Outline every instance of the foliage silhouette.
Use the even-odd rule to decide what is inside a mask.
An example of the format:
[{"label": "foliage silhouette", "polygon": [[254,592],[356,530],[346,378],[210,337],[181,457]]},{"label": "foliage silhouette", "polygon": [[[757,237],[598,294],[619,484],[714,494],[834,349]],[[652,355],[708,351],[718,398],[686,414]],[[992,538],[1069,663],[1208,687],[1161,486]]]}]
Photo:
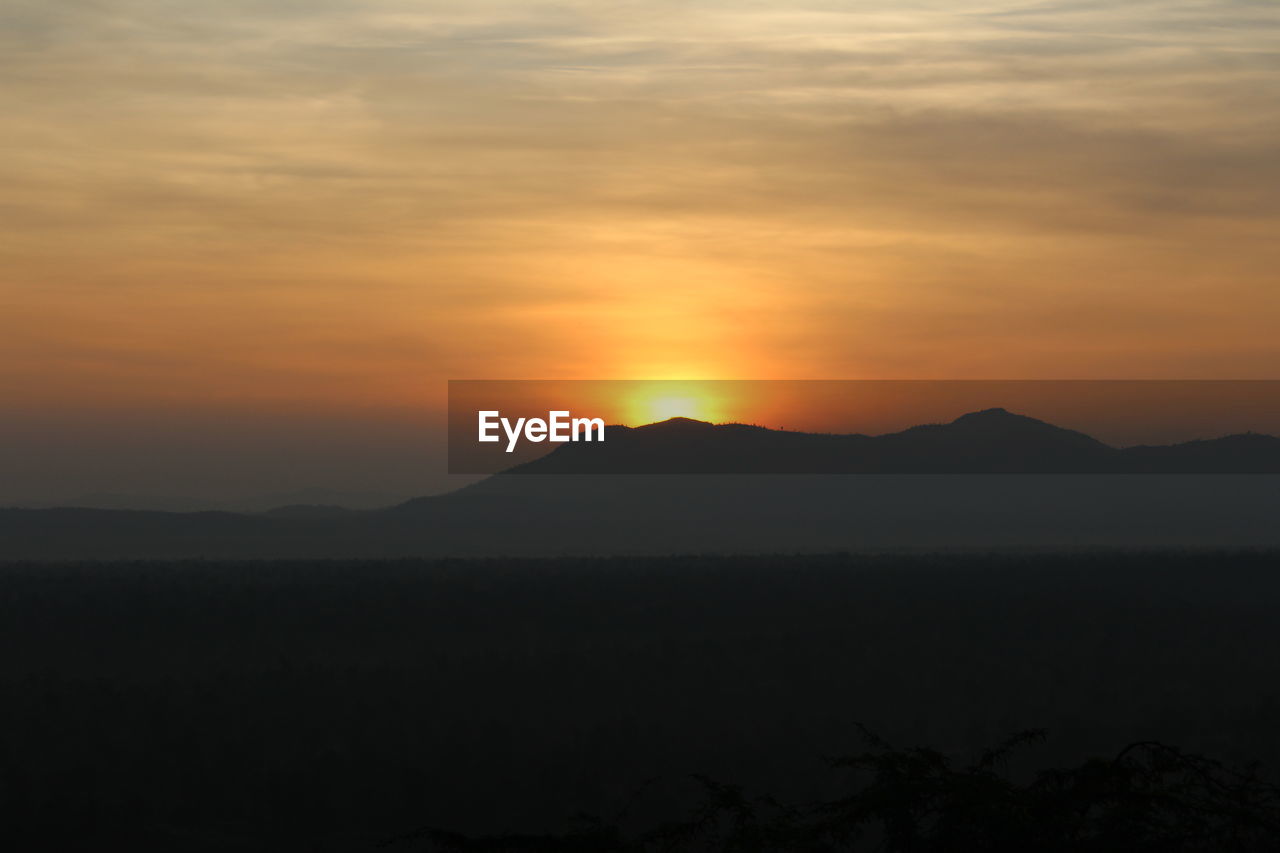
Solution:
[{"label": "foliage silhouette", "polygon": [[948,853],[952,851],[1096,851],[1110,853],[1172,853],[1198,851],[1249,853],[1280,849],[1280,789],[1260,776],[1256,765],[1238,769],[1157,741],[1132,742],[1111,759],[1091,759],[1070,769],[1045,769],[1023,784],[1013,780],[1006,769],[1009,757],[1021,747],[1044,740],[1044,730],[1026,730],[981,753],[974,762],[958,766],[945,754],[928,747],[895,748],[860,725],[869,746],[864,752],[830,761],[830,767],[852,772],[852,791],[835,799],[804,805],[787,804],[771,796],[749,796],[742,788],[697,775],[705,799],[688,817],[626,838],[615,822],[584,818],[581,828],[562,835],[497,835],[472,837],[431,828],[386,841],[384,848],[422,840],[427,850],[496,853],[523,851],[591,851],[595,853],[831,853],[873,849],[890,853]]}]

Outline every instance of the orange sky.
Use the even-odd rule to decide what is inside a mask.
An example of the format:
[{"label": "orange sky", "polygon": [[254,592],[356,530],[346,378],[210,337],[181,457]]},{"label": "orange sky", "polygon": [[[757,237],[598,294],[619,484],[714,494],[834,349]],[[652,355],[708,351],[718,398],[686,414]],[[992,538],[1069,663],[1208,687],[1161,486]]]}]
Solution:
[{"label": "orange sky", "polygon": [[[82,423],[159,411],[179,420],[222,414],[435,423],[448,378],[1276,378],[1280,347],[1278,107],[1280,7],[1258,2],[692,2],[537,2],[83,0],[15,2],[0,20],[5,72],[0,83],[0,257],[0,390],[10,421]],[[324,479],[323,465],[299,461],[297,478]]]}]

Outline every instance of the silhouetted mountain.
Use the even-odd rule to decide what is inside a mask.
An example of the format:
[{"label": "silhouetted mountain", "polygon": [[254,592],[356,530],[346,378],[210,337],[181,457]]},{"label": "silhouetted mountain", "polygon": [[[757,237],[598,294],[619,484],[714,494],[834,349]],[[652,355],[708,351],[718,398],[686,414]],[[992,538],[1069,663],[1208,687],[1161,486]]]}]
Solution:
[{"label": "silhouetted mountain", "polygon": [[279,509],[303,506],[327,506],[350,510],[374,509],[392,506],[405,501],[408,496],[385,493],[342,490],[314,487],[293,491],[216,500],[188,496],[103,492],[94,492],[59,500],[20,501],[13,504],[14,508],[40,509],[69,508],[163,512],[271,512]]},{"label": "silhouetted mountain", "polygon": [[384,508],[403,502],[407,496],[380,492],[345,490],[316,487],[311,487],[293,491],[255,496],[227,503],[237,511],[262,512],[288,507],[307,506],[322,506],[353,510],[366,510]]},{"label": "silhouetted mountain", "polygon": [[277,507],[262,514],[273,517],[310,518],[329,518],[346,515],[354,511],[341,506],[318,504],[297,504],[287,506]]},{"label": "silhouetted mountain", "polygon": [[1085,434],[997,408],[966,414],[949,423],[922,425],[880,436],[819,434],[774,430],[740,424],[715,425],[682,417],[637,428],[610,426],[602,443],[566,443],[544,456],[509,470],[513,474],[712,474],[723,473],[860,474],[1015,473],[1025,474],[1084,473],[1280,473],[1280,439],[1262,435],[1236,436],[1164,447],[1113,448]]},{"label": "silhouetted mountain", "polygon": [[604,443],[563,445],[546,456],[449,494],[415,499],[387,509],[345,512],[333,507],[288,507],[266,514],[133,512],[80,509],[0,510],[0,559],[279,558],[802,552],[1019,548],[1146,547],[1264,547],[1280,545],[1280,477],[1244,475],[1280,473],[1280,439],[1252,434],[1162,447],[1112,448],[1088,436],[997,408],[888,435],[822,435],[677,419],[636,428],[608,427]]},{"label": "silhouetted mountain", "polygon": [[1200,440],[1167,446],[1139,446],[1126,448],[1123,452],[1127,470],[1137,473],[1170,473],[1265,472],[1280,472],[1280,438],[1256,433],[1245,433],[1209,440]]},{"label": "silhouetted mountain", "polygon": [[164,495],[105,492],[93,492],[56,500],[22,501],[14,505],[16,508],[41,509],[64,508],[78,508],[108,510],[121,510],[189,513],[227,510],[226,506],[218,501],[179,495]]}]

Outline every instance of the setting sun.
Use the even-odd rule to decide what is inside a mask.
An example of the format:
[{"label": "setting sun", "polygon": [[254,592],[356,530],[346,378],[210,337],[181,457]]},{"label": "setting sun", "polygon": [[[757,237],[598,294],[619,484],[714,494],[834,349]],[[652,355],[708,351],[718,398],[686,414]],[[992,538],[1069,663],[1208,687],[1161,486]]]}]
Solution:
[{"label": "setting sun", "polygon": [[702,419],[699,402],[696,398],[685,396],[668,395],[651,399],[647,401],[648,418],[653,421],[660,421],[675,417]]},{"label": "setting sun", "polygon": [[694,382],[682,380],[647,383],[631,394],[624,402],[626,424],[634,426],[662,421],[675,417],[681,417],[717,423],[729,420],[728,382]]}]

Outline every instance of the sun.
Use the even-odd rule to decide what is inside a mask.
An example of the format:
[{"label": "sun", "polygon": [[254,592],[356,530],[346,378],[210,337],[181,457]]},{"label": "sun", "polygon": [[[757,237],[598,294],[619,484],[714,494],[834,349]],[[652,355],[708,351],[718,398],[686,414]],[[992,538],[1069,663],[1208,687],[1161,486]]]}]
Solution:
[{"label": "sun", "polygon": [[675,380],[664,382],[646,383],[631,393],[625,403],[627,424],[640,425],[668,420],[677,417],[720,423],[724,418],[722,402],[717,395],[701,387],[699,382]]},{"label": "sun", "polygon": [[695,419],[701,419],[702,411],[699,401],[692,396],[672,395],[663,395],[651,399],[647,402],[648,416],[651,421],[661,421],[676,417],[681,417]]}]

